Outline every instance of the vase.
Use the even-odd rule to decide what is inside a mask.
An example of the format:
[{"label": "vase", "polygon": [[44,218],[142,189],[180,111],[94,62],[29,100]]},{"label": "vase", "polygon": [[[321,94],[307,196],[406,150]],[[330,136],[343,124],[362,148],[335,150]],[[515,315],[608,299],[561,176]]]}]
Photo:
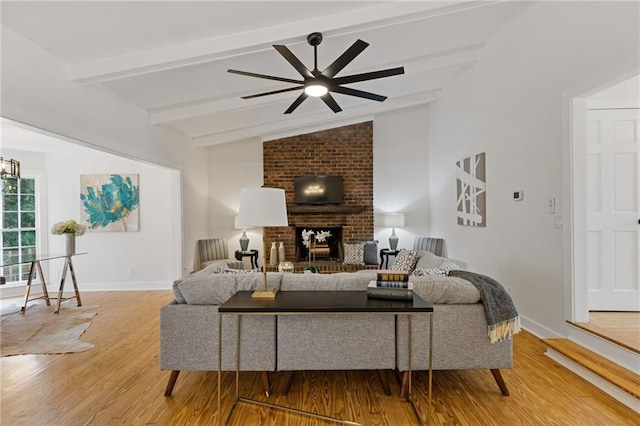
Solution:
[{"label": "vase", "polygon": [[276,266],[278,263],[277,257],[278,255],[278,250],[276,246],[276,242],[272,242],[271,248],[270,251],[270,265],[272,266]]},{"label": "vase", "polygon": [[75,234],[69,233],[65,233],[66,239],[66,255],[70,256],[75,254],[75,238],[76,238]]},{"label": "vase", "polygon": [[278,254],[278,260],[279,262],[283,262],[286,260],[285,257],[285,248],[282,241],[279,243]]},{"label": "vase", "polygon": [[243,233],[239,241],[241,249],[242,252],[246,252],[248,251],[249,239],[246,234],[246,232],[247,231],[243,230]]}]

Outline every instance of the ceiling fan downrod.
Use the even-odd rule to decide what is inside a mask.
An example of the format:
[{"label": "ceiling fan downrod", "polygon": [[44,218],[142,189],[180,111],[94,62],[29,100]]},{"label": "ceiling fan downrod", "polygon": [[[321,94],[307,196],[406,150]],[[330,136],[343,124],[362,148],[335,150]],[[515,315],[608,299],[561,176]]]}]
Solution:
[{"label": "ceiling fan downrod", "polygon": [[317,64],[317,46],[321,44],[323,38],[322,34],[318,32],[313,32],[315,33],[312,33],[307,36],[307,40],[309,45],[313,46],[314,50],[314,68],[312,72],[316,77],[319,72]]}]

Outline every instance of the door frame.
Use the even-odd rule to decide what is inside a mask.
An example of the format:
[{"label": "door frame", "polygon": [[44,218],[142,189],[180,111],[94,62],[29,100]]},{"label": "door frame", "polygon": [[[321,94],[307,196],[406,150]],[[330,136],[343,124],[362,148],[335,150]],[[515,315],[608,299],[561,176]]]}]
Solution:
[{"label": "door frame", "polygon": [[563,280],[564,314],[565,320],[575,322],[589,322],[588,299],[586,236],[587,232],[586,219],[586,193],[584,186],[586,179],[586,116],[588,97],[605,89],[640,74],[640,69],[637,58],[633,58],[583,80],[562,92],[562,162],[563,192],[562,209],[564,218],[563,235]]}]

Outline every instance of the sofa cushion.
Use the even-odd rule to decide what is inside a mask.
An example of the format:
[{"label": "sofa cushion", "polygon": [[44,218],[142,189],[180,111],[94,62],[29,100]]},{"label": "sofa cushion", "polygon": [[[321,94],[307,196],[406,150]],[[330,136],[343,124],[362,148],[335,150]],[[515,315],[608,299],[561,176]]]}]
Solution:
[{"label": "sofa cushion", "polygon": [[414,286],[414,293],[418,295],[426,301],[432,304],[472,304],[480,302],[480,292],[473,284],[466,280],[455,277],[436,275],[426,275],[422,276],[415,276],[409,277]]},{"label": "sofa cushion", "polygon": [[364,265],[364,251],[365,243],[354,243],[356,244],[344,243],[344,265]]},{"label": "sofa cushion", "polygon": [[460,269],[460,267],[452,262],[446,258],[437,256],[430,252],[424,251],[418,251],[418,260],[415,267],[416,270],[421,269],[446,269],[450,270],[455,269]]},{"label": "sofa cushion", "polygon": [[[219,305],[225,302],[234,294],[238,291],[252,291],[263,286],[263,273],[255,273],[229,274],[216,272],[216,268],[210,267],[195,273],[189,276],[175,282],[173,288],[177,303],[184,303],[198,305]],[[282,277],[282,273],[268,273],[267,287],[280,288],[280,281]]]},{"label": "sofa cushion", "polygon": [[418,258],[418,252],[413,250],[400,250],[397,256],[391,269],[394,270],[399,270],[411,272],[415,269]]},{"label": "sofa cushion", "polygon": [[360,273],[344,273],[322,274],[284,274],[281,283],[281,291],[322,291],[351,290],[360,290],[365,291],[369,282],[376,279],[376,273],[368,271]]}]

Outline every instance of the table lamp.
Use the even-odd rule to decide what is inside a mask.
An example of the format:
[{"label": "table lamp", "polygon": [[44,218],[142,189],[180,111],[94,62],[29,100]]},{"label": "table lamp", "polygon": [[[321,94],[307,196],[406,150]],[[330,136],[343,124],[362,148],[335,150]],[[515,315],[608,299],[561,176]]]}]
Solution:
[{"label": "table lamp", "polygon": [[389,245],[391,250],[394,251],[397,249],[398,242],[398,238],[395,233],[395,227],[403,227],[405,224],[404,217],[404,213],[392,213],[384,215],[384,227],[392,227],[392,233],[389,239]]},{"label": "table lamp", "polygon": [[[260,188],[244,188],[241,190],[237,221],[238,226],[245,227],[273,227],[288,226],[287,212],[286,208],[285,193],[283,189],[262,187]],[[267,288],[266,253],[266,242],[263,228],[263,285],[262,289],[254,291],[252,298],[269,299],[275,299],[277,289]]]}]

